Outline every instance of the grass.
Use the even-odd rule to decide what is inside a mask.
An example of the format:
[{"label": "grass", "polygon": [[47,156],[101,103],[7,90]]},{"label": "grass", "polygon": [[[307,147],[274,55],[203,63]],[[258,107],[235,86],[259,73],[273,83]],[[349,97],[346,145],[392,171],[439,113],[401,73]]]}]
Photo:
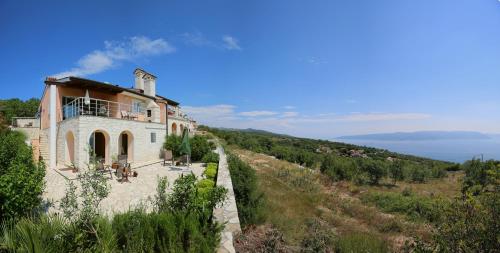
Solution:
[{"label": "grass", "polygon": [[365,233],[353,233],[351,234],[343,235],[336,240],[335,245],[336,252],[341,253],[365,252],[376,253],[382,253],[389,252],[389,248],[387,244],[384,240],[377,239],[377,238]]}]

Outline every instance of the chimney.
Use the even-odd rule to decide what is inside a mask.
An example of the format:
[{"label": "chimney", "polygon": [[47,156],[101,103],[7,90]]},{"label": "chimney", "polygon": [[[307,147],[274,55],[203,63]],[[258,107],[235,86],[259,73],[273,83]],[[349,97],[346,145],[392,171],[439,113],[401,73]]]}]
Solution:
[{"label": "chimney", "polygon": [[142,70],[138,68],[134,71],[135,79],[135,85],[134,87],[135,89],[144,90],[144,80],[143,78],[146,73]]},{"label": "chimney", "polygon": [[146,73],[144,77],[144,94],[154,97],[156,96],[156,77],[148,73]]}]

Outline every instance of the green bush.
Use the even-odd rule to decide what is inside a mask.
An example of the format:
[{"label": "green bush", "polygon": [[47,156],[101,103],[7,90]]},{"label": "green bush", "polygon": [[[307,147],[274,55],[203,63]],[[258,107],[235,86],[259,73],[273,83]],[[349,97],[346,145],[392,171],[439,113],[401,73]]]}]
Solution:
[{"label": "green bush", "polygon": [[381,253],[390,252],[387,243],[383,240],[378,238],[373,235],[365,233],[353,233],[351,234],[343,235],[338,238],[335,243],[335,252],[342,253],[364,252],[377,253]]},{"label": "green bush", "polygon": [[[175,182],[171,193],[166,192],[167,179],[163,178],[158,179],[157,193],[154,198],[154,208],[152,213],[148,213],[141,209],[131,210],[125,213],[115,214],[111,220],[98,214],[92,215],[86,215],[78,214],[76,219],[63,219],[59,216],[51,216],[43,215],[33,218],[23,218],[18,221],[10,221],[2,226],[0,241],[0,252],[214,252],[219,243],[222,226],[212,221],[212,209],[225,199],[226,190],[204,181],[198,184],[205,185],[213,185],[209,188],[205,187],[205,193],[201,194],[198,189],[195,176],[191,174],[178,178]],[[101,198],[97,195],[95,199],[89,198],[83,201],[97,204]],[[94,180],[86,178],[82,184],[92,185],[89,181]],[[89,219],[79,219],[85,216]]]},{"label": "green bush", "polygon": [[180,156],[179,150],[182,140],[180,136],[173,134],[166,136],[163,146],[163,148],[167,150],[171,150],[174,157],[176,157]]},{"label": "green bush", "polygon": [[239,218],[241,223],[244,227],[248,225],[261,223],[264,219],[263,213],[264,199],[263,193],[258,190],[256,173],[249,165],[245,163],[236,156],[229,153],[228,158],[228,165],[233,185],[238,211]]},{"label": "green bush", "polygon": [[177,213],[168,212],[147,214],[141,211],[130,211],[126,213],[115,215],[112,222],[113,231],[116,236],[117,245],[119,249],[125,252],[213,252],[216,246],[218,246],[220,227],[214,226],[208,223],[202,222],[196,214],[183,212]]},{"label": "green bush", "polygon": [[211,149],[210,145],[207,138],[203,136],[199,135],[196,135],[190,139],[191,151],[191,160],[196,161],[201,161],[203,157],[207,154],[212,152]]},{"label": "green bush", "polygon": [[219,155],[216,153],[212,152],[208,152],[208,153],[204,155],[201,161],[204,163],[218,163],[219,161]]},{"label": "green bush", "polygon": [[197,187],[200,188],[213,188],[215,186],[215,182],[213,180],[209,179],[204,179],[200,180],[197,184]]},{"label": "green bush", "polygon": [[214,163],[209,163],[208,165],[207,163],[207,168],[205,169],[204,174],[208,179],[211,179],[215,181],[215,178],[217,174],[217,169],[218,165]]},{"label": "green bush", "polygon": [[41,197],[44,187],[45,167],[43,163],[35,163],[32,158],[32,151],[30,147],[25,144],[25,136],[19,132],[7,130],[0,133],[0,221],[4,220],[28,215],[40,206],[41,202]]},{"label": "green bush", "polygon": [[414,220],[423,220],[431,222],[438,222],[442,217],[442,212],[448,203],[445,199],[417,196],[417,195],[406,192],[404,194],[400,193],[386,192],[369,192],[361,196],[362,201],[366,203],[373,203],[384,211],[386,212],[399,213],[404,214]]},{"label": "green bush", "polygon": [[366,173],[368,177],[371,184],[378,184],[381,178],[382,178],[387,175],[387,170],[384,163],[380,161],[371,159],[358,159],[358,165],[362,171]]}]

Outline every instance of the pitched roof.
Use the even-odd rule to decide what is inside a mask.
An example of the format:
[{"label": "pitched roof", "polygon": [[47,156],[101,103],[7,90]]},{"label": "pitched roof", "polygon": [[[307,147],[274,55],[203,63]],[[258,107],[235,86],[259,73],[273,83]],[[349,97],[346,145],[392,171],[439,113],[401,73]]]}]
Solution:
[{"label": "pitched roof", "polygon": [[168,104],[176,106],[180,104],[179,103],[162,96],[156,95],[156,97],[150,96],[145,94],[140,90],[132,88],[125,88],[118,85],[87,79],[79,77],[70,76],[65,78],[57,79],[49,78],[44,82],[47,84],[52,84],[70,87],[87,88],[96,88],[113,93],[128,92],[151,99],[155,100],[160,99],[166,100]]}]

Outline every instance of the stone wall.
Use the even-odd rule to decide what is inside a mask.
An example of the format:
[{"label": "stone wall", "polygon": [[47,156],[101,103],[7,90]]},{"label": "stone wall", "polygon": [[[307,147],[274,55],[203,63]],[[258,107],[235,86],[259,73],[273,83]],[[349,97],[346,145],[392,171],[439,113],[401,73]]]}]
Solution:
[{"label": "stone wall", "polygon": [[[86,116],[79,116],[79,117],[66,120],[59,123],[57,137],[57,159],[58,165],[65,165],[69,159],[67,157],[66,137],[69,132],[73,133],[75,149],[74,162],[79,167],[84,168],[89,159],[88,151],[88,146],[90,135],[96,130],[104,132],[107,140],[107,146],[106,163],[111,163],[111,156],[118,154],[119,148],[119,137],[122,132],[127,132],[132,134],[133,155],[129,158],[131,162],[136,163],[159,160],[161,156],[161,149],[165,138],[166,128],[164,124],[100,117]],[[156,137],[155,142],[151,142],[151,133],[155,133]]]},{"label": "stone wall", "polygon": [[230,252],[235,252],[233,244],[233,239],[236,234],[241,233],[241,229],[235,197],[231,178],[227,162],[227,159],[223,149],[219,144],[217,150],[220,157],[219,164],[217,179],[217,186],[222,186],[228,190],[228,197],[224,203],[222,207],[214,209],[214,216],[216,220],[221,223],[225,224],[224,230],[222,231],[221,238],[221,242],[217,252],[223,253]]}]

